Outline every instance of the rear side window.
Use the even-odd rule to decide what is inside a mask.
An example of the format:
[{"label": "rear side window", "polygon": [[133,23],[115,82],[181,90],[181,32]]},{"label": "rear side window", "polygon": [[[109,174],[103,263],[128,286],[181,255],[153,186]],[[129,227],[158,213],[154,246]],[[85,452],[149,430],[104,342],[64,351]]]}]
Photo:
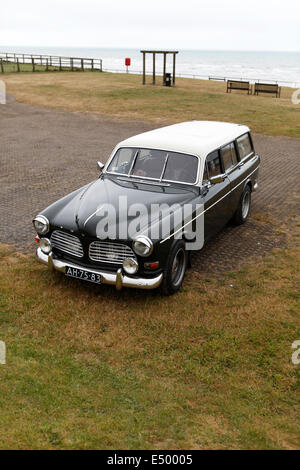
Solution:
[{"label": "rear side window", "polygon": [[253,150],[249,135],[248,133],[247,133],[237,139],[237,143],[239,154],[241,160],[253,152]]},{"label": "rear side window", "polygon": [[217,150],[207,156],[207,166],[208,174],[209,178],[219,175],[222,173],[220,161],[219,151]]},{"label": "rear side window", "polygon": [[222,148],[221,151],[224,167],[225,171],[233,167],[237,162],[237,157],[235,147],[233,143],[230,143]]}]

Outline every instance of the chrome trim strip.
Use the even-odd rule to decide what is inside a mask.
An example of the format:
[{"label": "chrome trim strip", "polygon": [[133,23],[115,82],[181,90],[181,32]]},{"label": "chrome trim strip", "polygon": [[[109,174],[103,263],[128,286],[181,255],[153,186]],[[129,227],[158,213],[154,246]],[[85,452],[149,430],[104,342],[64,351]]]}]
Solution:
[{"label": "chrome trim strip", "polygon": [[127,176],[131,177],[133,168],[135,164],[137,157],[139,153],[139,149],[138,149],[135,154],[129,170]]},{"label": "chrome trim strip", "polygon": [[175,235],[179,232],[183,230],[186,226],[190,224],[199,217],[209,210],[219,202],[221,201],[232,192],[245,181],[254,173],[259,169],[259,164],[258,167],[253,171],[245,178],[233,188],[229,191],[223,196],[218,200],[216,201],[210,206],[195,217],[191,220],[185,224],[179,229],[169,236],[164,239],[165,240],[160,241],[160,245],[161,244]]},{"label": "chrome trim strip", "polygon": [[159,287],[162,281],[163,275],[162,273],[155,277],[151,278],[130,277],[122,274],[122,270],[120,267],[117,272],[108,273],[97,269],[93,269],[84,267],[70,262],[66,262],[53,258],[52,251],[49,255],[45,255],[38,247],[36,254],[38,260],[45,264],[47,264],[49,269],[59,271],[65,273],[67,266],[83,270],[100,275],[102,279],[102,283],[105,284],[116,285],[116,288],[120,290],[123,286],[128,287],[144,289],[153,289]]},{"label": "chrome trim strip", "polygon": [[97,211],[95,211],[89,216],[88,217],[85,221],[83,225],[84,229],[85,227],[88,222],[93,216],[97,214],[97,212],[101,210],[103,206],[103,205],[99,208],[95,210]]},{"label": "chrome trim strip", "polygon": [[161,182],[163,178],[167,164],[169,156],[169,153],[167,153],[164,164],[161,175],[159,181]]}]

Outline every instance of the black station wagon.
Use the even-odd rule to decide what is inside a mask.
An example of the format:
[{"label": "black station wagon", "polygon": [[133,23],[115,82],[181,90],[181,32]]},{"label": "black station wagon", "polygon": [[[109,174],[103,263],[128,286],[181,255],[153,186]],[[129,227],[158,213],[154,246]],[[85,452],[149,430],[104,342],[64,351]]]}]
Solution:
[{"label": "black station wagon", "polygon": [[160,287],[166,296],[175,293],[182,285],[191,250],[198,250],[232,218],[236,224],[243,224],[249,215],[252,192],[256,190],[260,158],[255,152],[249,128],[243,125],[208,121],[193,121],[168,126],[132,137],[118,144],[105,165],[99,162],[100,176],[94,181],[55,202],[34,218],[33,223],[38,235],[37,258],[51,269],[58,270],[69,276],[96,283],[113,284],[120,290],[122,286],[149,289]]}]

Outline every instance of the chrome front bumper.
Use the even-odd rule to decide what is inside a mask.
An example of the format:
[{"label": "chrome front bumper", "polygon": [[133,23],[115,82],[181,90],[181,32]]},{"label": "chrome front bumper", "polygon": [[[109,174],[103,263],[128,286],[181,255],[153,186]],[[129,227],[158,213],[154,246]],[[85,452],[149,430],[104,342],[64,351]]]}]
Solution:
[{"label": "chrome front bumper", "polygon": [[37,255],[38,260],[47,265],[50,270],[56,270],[65,273],[66,271],[66,266],[68,266],[79,269],[83,269],[86,271],[100,275],[102,279],[102,283],[105,284],[115,285],[117,290],[119,290],[123,287],[129,287],[145,289],[153,289],[158,287],[161,283],[163,275],[162,273],[154,278],[137,278],[129,277],[123,274],[121,268],[118,269],[116,273],[110,273],[104,272],[98,269],[94,269],[83,267],[74,263],[69,262],[65,262],[61,260],[55,259],[51,252],[48,256],[42,252],[41,248],[37,248],[36,257]]}]

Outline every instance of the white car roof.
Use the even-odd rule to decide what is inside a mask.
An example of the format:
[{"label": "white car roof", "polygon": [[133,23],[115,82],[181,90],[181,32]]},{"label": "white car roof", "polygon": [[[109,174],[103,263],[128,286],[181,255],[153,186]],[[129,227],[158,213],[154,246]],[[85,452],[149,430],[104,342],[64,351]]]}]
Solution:
[{"label": "white car roof", "polygon": [[122,147],[126,146],[133,147],[156,148],[166,150],[192,154],[197,155],[201,158],[205,158],[210,152],[249,131],[248,127],[243,125],[231,123],[212,121],[190,121],[164,127],[143,133],[129,138],[121,142],[117,147]]},{"label": "white car roof", "polygon": [[233,140],[245,133],[249,132],[249,128],[243,125],[231,123],[214,121],[189,121],[167,126],[157,129],[136,135],[120,142],[115,148],[113,154],[119,147],[126,147],[149,148],[165,150],[195,155],[199,157],[200,163],[199,179],[202,180],[202,175],[206,156],[212,151]]}]

